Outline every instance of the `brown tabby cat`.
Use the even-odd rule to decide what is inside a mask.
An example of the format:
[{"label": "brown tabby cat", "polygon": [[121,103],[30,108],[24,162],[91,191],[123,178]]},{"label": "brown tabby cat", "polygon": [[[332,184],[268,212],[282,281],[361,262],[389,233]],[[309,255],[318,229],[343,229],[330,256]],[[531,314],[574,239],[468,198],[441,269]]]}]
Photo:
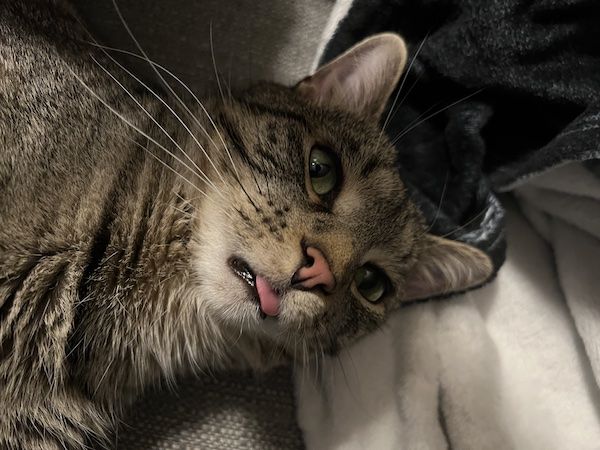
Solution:
[{"label": "brown tabby cat", "polygon": [[65,8],[49,0],[0,2],[0,449],[79,449],[104,436],[122,407],[151,382],[195,368],[199,370],[240,366],[264,368],[283,358],[304,359],[309,352],[331,352],[375,327],[402,302],[467,288],[486,281],[492,266],[486,255],[468,246],[428,235],[395,170],[395,152],[377,123],[406,62],[406,46],[396,34],[382,34],[367,39],[292,88],[263,83],[233,99],[165,105],[148,91],[135,91],[139,86],[82,42],[85,36]]}]

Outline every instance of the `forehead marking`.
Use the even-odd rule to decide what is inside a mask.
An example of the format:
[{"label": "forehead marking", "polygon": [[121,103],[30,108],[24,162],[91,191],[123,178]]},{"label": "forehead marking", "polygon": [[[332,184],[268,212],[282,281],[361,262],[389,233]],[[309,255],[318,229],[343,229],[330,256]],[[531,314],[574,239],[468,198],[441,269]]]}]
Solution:
[{"label": "forehead marking", "polygon": [[371,156],[368,160],[364,165],[361,171],[361,176],[366,178],[367,177],[379,166],[379,159],[375,156]]},{"label": "forehead marking", "polygon": [[247,101],[243,102],[252,112],[256,114],[269,115],[277,117],[295,121],[300,123],[305,126],[307,126],[307,122],[305,117],[295,112],[278,108],[268,105]]}]

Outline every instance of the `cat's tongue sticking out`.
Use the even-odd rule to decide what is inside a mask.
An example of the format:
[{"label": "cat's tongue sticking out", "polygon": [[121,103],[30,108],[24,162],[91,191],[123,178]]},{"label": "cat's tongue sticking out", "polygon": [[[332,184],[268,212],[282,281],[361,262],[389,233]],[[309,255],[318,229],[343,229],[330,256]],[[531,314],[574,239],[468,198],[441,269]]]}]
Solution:
[{"label": "cat's tongue sticking out", "polygon": [[281,300],[280,296],[276,293],[272,287],[266,279],[262,277],[257,275],[256,278],[256,287],[258,294],[260,305],[262,312],[268,316],[277,316],[279,312],[279,308]]}]

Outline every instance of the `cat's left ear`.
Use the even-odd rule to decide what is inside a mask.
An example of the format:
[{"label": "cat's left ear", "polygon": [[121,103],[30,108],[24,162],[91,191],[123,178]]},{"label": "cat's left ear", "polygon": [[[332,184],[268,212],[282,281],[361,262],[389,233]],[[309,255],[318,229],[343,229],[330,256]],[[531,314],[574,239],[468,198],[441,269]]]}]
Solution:
[{"label": "cat's left ear", "polygon": [[401,37],[392,33],[384,33],[367,38],[353,47],[337,58],[318,69],[316,73],[304,79],[297,85],[296,89],[315,103],[323,106],[337,108],[347,111],[376,118],[380,116],[405,67],[407,56],[406,45]]},{"label": "cat's left ear", "polygon": [[418,300],[467,290],[480,285],[487,281],[493,273],[494,267],[489,257],[479,249],[463,243],[442,238],[427,234],[417,262],[409,273],[405,283],[404,290],[401,300],[403,302]]}]

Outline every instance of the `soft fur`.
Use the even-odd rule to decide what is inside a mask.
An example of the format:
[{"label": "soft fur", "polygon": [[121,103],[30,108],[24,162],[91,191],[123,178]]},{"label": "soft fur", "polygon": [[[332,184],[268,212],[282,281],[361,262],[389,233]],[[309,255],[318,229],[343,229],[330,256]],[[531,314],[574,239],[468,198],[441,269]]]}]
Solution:
[{"label": "soft fur", "polygon": [[[234,98],[170,104],[171,110],[83,40],[88,39],[65,8],[42,0],[0,4],[0,360],[0,448],[19,449],[81,448],[92,440],[101,440],[121,410],[146,385],[188,371],[242,366],[263,369],[284,358],[305,360],[311,353],[330,352],[379,325],[388,311],[406,300],[442,294],[482,283],[492,270],[488,258],[464,245],[429,236],[398,175],[394,150],[378,126],[379,114],[407,59],[403,42],[396,35],[379,35],[294,88],[263,84]],[[337,194],[324,200],[309,190],[307,179],[307,156],[314,145],[331,147],[341,161],[344,179]],[[232,257],[243,258],[282,294],[281,310],[276,318],[263,318],[246,285],[232,273],[227,261]],[[326,257],[337,283],[334,292],[293,289],[290,280],[297,269],[307,264],[302,245],[319,248]],[[358,295],[352,281],[355,270],[367,261],[384,269],[393,287],[382,303],[372,305]],[[367,66],[355,63],[366,51]],[[185,111],[192,107],[195,119]]]}]

